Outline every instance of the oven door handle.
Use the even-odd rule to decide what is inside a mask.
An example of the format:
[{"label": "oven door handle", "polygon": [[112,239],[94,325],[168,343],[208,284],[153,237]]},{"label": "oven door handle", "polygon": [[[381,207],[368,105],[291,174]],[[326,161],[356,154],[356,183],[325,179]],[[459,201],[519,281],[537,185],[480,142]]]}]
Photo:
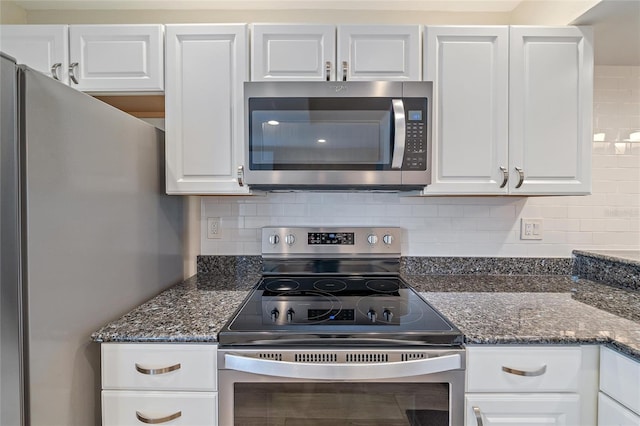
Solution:
[{"label": "oven door handle", "polygon": [[225,357],[225,368],[248,373],[278,377],[317,380],[348,380],[389,379],[416,376],[444,372],[461,368],[461,354],[453,354],[424,359],[382,363],[305,363],[262,359],[227,353]]}]

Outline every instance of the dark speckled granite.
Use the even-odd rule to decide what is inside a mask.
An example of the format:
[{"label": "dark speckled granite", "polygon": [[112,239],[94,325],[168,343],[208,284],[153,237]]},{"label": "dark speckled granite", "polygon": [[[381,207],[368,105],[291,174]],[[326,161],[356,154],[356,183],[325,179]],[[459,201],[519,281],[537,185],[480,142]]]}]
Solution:
[{"label": "dark speckled granite", "polygon": [[257,282],[259,275],[249,274],[242,276],[217,274],[198,274],[169,289],[120,318],[92,334],[92,339],[97,342],[215,342],[219,330],[240,305],[250,290]]},{"label": "dark speckled granite", "polygon": [[606,343],[628,354],[640,359],[640,293],[611,287],[586,280],[560,276],[494,276],[432,275],[428,276],[404,276],[406,280],[464,333],[467,343],[503,344],[542,343]]},{"label": "dark speckled granite", "polygon": [[466,274],[477,275],[481,274],[498,275],[570,275],[572,268],[572,258],[508,258],[476,257],[403,257],[401,261],[401,271],[406,274],[415,275],[442,274]]},{"label": "dark speckled granite", "polygon": [[211,273],[234,276],[238,275],[259,274],[262,269],[262,260],[261,256],[205,256],[199,255],[197,258],[197,273]]},{"label": "dark speckled granite", "polygon": [[624,253],[624,257],[615,254],[623,254],[618,252],[597,252],[582,251],[574,250],[573,254],[575,258],[573,270],[573,274],[584,278],[603,283],[633,290],[640,291],[640,261],[636,260],[634,256]]},{"label": "dark speckled granite", "polygon": [[[522,344],[548,343],[561,344],[607,344],[640,360],[640,292],[627,290],[572,277],[568,274],[524,275],[492,275],[487,270],[502,270],[500,266],[471,274],[424,275],[424,266],[432,260],[420,262],[403,258],[403,277],[433,305],[462,330],[468,343],[503,344],[517,343]],[[259,263],[252,257],[233,260],[230,256],[218,259],[203,255],[203,271],[166,291],[117,320],[107,325],[92,335],[93,340],[99,342],[215,342],[218,331],[235,311],[258,280]],[[560,260],[551,270],[565,267],[565,260]],[[495,261],[479,261],[479,264],[490,265]],[[533,264],[540,264],[541,260],[532,260]],[[423,271],[418,275],[407,271]]]}]

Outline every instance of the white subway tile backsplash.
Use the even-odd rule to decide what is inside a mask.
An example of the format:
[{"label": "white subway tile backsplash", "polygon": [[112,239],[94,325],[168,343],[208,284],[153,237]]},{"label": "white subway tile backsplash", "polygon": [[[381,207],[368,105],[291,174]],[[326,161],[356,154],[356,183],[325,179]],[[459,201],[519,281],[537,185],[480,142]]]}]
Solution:
[{"label": "white subway tile backsplash", "polygon": [[[595,66],[594,123],[595,133],[604,133],[604,139],[593,144],[592,195],[564,197],[469,197],[407,196],[390,193],[273,193],[250,196],[201,198],[201,254],[256,255],[261,251],[260,228],[264,226],[399,226],[403,228],[402,253],[406,256],[497,256],[568,257],[573,249],[640,249],[640,144],[627,141],[631,133],[640,131],[640,67],[618,66]],[[543,218],[543,240],[520,240],[520,218]],[[206,239],[206,217],[221,217],[222,239]]]}]

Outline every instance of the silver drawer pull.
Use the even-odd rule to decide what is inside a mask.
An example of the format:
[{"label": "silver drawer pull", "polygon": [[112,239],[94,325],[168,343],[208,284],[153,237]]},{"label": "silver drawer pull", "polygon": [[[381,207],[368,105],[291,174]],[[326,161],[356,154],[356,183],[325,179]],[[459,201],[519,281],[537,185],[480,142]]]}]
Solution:
[{"label": "silver drawer pull", "polygon": [[161,368],[153,369],[148,369],[143,367],[136,363],[135,367],[137,371],[143,374],[150,375],[155,375],[164,374],[177,370],[181,368],[181,364],[180,363],[170,366]]},{"label": "silver drawer pull", "polygon": [[543,375],[546,371],[547,366],[543,365],[540,369],[533,371],[527,371],[515,369],[503,366],[502,367],[502,371],[512,374],[521,376],[525,376],[530,377]]},{"label": "silver drawer pull", "polygon": [[477,426],[483,426],[483,424],[481,412],[479,407],[475,406],[472,407],[476,420]]},{"label": "silver drawer pull", "polygon": [[149,418],[145,416],[138,411],[136,411],[136,417],[140,422],[148,424],[158,424],[165,423],[178,418],[182,416],[181,410],[175,413],[165,417],[159,418]]}]

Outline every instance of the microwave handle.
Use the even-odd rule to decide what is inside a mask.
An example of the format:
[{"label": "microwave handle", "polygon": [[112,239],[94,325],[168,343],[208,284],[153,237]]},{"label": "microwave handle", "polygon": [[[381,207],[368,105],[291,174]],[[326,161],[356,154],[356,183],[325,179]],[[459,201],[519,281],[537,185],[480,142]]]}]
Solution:
[{"label": "microwave handle", "polygon": [[397,362],[379,363],[309,363],[269,360],[228,353],[224,356],[226,369],[256,374],[286,378],[292,378],[314,380],[353,380],[376,379],[389,379],[416,376],[444,372],[462,368],[461,354],[451,354],[430,358]]},{"label": "microwave handle", "polygon": [[394,142],[394,147],[392,161],[392,169],[399,169],[402,167],[404,156],[406,140],[406,125],[405,112],[403,102],[401,99],[393,99],[392,104],[394,116],[395,135]]}]

